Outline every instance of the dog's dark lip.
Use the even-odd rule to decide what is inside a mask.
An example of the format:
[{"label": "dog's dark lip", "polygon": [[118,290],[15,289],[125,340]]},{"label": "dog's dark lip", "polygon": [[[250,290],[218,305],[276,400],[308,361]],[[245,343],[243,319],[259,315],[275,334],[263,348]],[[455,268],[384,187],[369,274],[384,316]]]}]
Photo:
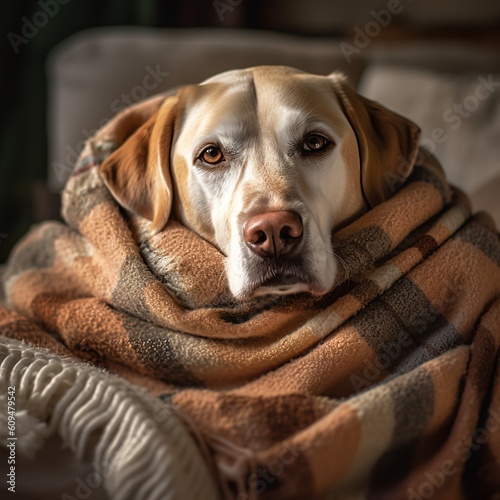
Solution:
[{"label": "dog's dark lip", "polygon": [[278,288],[282,286],[286,286],[293,285],[300,283],[304,283],[305,280],[302,277],[291,274],[278,274],[270,278],[264,280],[258,285],[261,287],[274,287]]},{"label": "dog's dark lip", "polygon": [[250,279],[246,289],[246,296],[252,297],[271,294],[282,295],[286,295],[299,292],[306,292],[314,287],[313,280],[305,268],[303,255],[299,254],[293,254],[280,257],[276,259],[253,259],[247,269],[247,274]]},{"label": "dog's dark lip", "polygon": [[248,267],[247,271],[250,276],[254,277],[254,281],[256,285],[262,285],[274,280],[278,281],[282,280],[288,283],[292,280],[299,281],[307,281],[307,273],[304,265],[304,261],[301,254],[291,254],[293,255],[278,256],[277,258],[253,259]]}]

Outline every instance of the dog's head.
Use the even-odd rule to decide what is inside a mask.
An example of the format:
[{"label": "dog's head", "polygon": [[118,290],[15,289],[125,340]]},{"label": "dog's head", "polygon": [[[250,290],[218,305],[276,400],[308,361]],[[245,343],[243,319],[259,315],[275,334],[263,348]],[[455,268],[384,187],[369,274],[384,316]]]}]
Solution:
[{"label": "dog's head", "polygon": [[152,233],[161,231],[171,215],[221,250],[227,257],[227,274],[231,292],[240,300],[260,295],[305,292],[320,295],[330,290],[334,283],[337,265],[331,242],[331,232],[391,196],[395,178],[401,181],[407,178],[416,155],[419,130],[412,122],[355,93],[340,75],[318,76],[283,67],[264,66],[220,74],[198,85],[188,86],[166,99],[156,114],[140,127],[102,164],[100,172],[112,194],[123,207],[149,220]]}]

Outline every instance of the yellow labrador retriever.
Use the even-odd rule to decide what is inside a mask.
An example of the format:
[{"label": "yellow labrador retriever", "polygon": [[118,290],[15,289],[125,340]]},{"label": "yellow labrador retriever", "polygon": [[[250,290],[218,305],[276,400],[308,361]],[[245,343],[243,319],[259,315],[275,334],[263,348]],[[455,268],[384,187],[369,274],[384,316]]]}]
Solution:
[{"label": "yellow labrador retriever", "polygon": [[236,299],[242,300],[261,295],[306,292],[316,295],[324,294],[333,287],[337,265],[331,242],[332,232],[392,195],[391,175],[403,180],[408,174],[417,153],[419,130],[415,124],[354,92],[341,75],[317,76],[286,67],[264,66],[222,73],[200,84],[184,87],[176,95],[166,98],[158,112],[102,163],[100,172],[114,197],[127,210],[146,219],[152,233],[161,231],[172,216],[221,250],[227,258],[227,275],[230,288]]}]

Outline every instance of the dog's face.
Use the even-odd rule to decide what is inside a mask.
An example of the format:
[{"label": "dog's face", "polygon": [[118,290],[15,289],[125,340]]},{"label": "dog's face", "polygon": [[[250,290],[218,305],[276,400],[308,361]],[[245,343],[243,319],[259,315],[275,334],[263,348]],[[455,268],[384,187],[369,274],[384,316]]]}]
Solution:
[{"label": "dog's face", "polygon": [[202,83],[184,88],[176,95],[166,99],[158,113],[136,130],[101,166],[101,174],[115,197],[125,208],[150,220],[152,232],[160,231],[171,215],[226,254],[228,283],[234,296],[241,300],[260,295],[306,292],[321,296],[333,287],[337,264],[331,242],[331,232],[392,195],[394,176],[400,181],[408,175],[417,151],[418,129],[414,124],[377,104],[360,97],[346,85],[340,75],[317,76],[282,67],[258,67],[224,73]]}]

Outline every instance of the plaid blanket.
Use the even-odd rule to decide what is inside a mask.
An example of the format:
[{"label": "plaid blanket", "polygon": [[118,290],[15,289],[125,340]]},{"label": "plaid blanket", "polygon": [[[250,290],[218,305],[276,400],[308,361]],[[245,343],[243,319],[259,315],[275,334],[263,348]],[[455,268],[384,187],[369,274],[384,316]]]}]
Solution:
[{"label": "plaid blanket", "polygon": [[48,222],[33,228],[12,253],[2,280],[7,308],[0,308],[0,334],[82,359],[117,373],[142,386],[177,409],[210,458],[222,494],[228,498],[300,499],[305,498],[500,498],[500,366],[497,362],[500,331],[500,238],[490,218],[483,214],[472,216],[466,196],[449,187],[431,158],[414,167],[411,177],[394,196],[333,235],[332,242],[342,267],[333,291],[319,299],[304,295],[264,298],[238,304],[230,295],[224,271],[224,255],[174,220],[159,234],[146,239],[119,208],[98,176],[98,165],[128,134],[158,108],[162,95],[121,114],[89,141],[63,194],[63,223]]}]

